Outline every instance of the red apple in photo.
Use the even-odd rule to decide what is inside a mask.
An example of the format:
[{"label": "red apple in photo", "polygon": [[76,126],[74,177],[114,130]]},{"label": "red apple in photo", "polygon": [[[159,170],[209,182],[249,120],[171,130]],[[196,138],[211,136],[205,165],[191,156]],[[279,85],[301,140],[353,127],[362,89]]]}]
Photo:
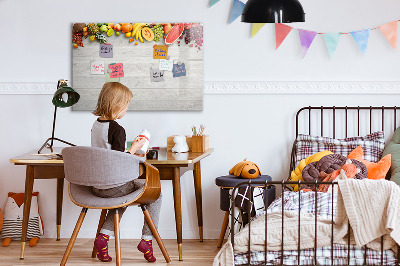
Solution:
[{"label": "red apple in photo", "polygon": [[120,31],[122,27],[120,24],[116,24],[114,27],[115,32],[116,31]]}]

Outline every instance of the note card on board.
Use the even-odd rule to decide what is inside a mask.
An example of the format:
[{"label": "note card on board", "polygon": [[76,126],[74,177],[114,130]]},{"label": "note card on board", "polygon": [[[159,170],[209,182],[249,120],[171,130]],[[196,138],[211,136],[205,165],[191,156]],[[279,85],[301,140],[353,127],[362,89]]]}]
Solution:
[{"label": "note card on board", "polygon": [[160,70],[164,70],[171,71],[173,70],[173,59],[160,59],[159,68]]},{"label": "note card on board", "polygon": [[165,59],[167,57],[168,49],[168,45],[154,45],[153,48],[153,59]]},{"label": "note card on board", "polygon": [[123,63],[111,63],[113,64],[109,64],[109,69],[111,69],[110,78],[115,78],[124,77],[123,67]]},{"label": "note card on board", "polygon": [[91,61],[91,72],[89,72],[93,75],[103,75],[105,74],[104,65],[104,61],[100,61],[95,60]]},{"label": "note card on board", "polygon": [[152,82],[159,82],[164,81],[164,71],[159,69],[150,69],[150,77]]},{"label": "note card on board", "polygon": [[179,64],[181,65],[177,64],[174,64],[173,67],[173,77],[179,77],[186,76],[186,72],[185,65],[184,63]]},{"label": "note card on board", "polygon": [[111,44],[100,44],[100,48],[99,53],[100,57],[105,58],[113,58],[113,45]]},{"label": "note card on board", "polygon": [[120,78],[119,77],[117,78],[112,78],[110,77],[110,73],[105,73],[105,82],[120,82]]}]

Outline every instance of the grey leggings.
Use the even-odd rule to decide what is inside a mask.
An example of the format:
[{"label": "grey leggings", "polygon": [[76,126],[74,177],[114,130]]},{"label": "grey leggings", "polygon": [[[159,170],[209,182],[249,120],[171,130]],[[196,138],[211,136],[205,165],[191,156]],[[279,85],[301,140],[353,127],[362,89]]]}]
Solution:
[{"label": "grey leggings", "polygon": [[[93,187],[93,194],[99,197],[108,198],[119,197],[127,195],[137,190],[142,188],[144,186],[144,182],[133,180],[121,186],[107,189],[98,189]],[[162,195],[160,194],[159,198],[154,202],[150,204],[145,204],[154,222],[156,227],[158,228],[159,218],[162,201]],[[106,218],[104,223],[100,232],[101,233],[111,236],[114,236],[114,221],[113,216],[115,213],[115,209],[110,209],[112,210],[108,210]],[[149,226],[145,220],[142,232],[142,239],[151,240],[153,236]],[[118,208],[118,210],[120,219],[121,219],[127,207]]]}]

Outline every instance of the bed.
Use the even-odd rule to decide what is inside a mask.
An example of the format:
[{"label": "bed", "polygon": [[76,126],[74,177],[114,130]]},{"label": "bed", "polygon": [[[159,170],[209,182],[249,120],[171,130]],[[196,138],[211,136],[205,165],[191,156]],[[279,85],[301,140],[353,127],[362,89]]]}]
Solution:
[{"label": "bed", "polygon": [[[388,238],[382,236],[374,245],[357,246],[357,232],[353,232],[349,220],[340,230],[347,229],[339,238],[338,231],[334,231],[334,226],[347,208],[348,203],[343,200],[343,195],[337,192],[340,181],[332,181],[328,182],[318,181],[313,182],[295,181],[290,179],[283,181],[268,181],[264,183],[248,181],[237,185],[232,193],[241,186],[264,185],[264,189],[271,185],[281,187],[282,193],[268,208],[264,213],[255,217],[238,233],[234,233],[233,218],[231,229],[230,238],[218,254],[213,265],[393,265],[400,265],[400,252],[394,252],[399,246],[393,242],[389,245]],[[379,161],[382,154],[384,143],[384,136],[389,137],[397,126],[397,107],[313,107],[309,106],[300,109],[296,115],[296,139],[293,145],[291,156],[289,177],[299,163],[303,159],[317,150],[328,149],[345,154],[359,145],[364,145],[365,150],[371,149],[369,157]],[[332,187],[329,193],[317,192],[320,185],[326,185]],[[306,185],[310,185],[312,189],[305,192],[297,188]],[[311,146],[303,145],[301,141],[312,142]],[[235,216],[232,199],[231,217]],[[341,136],[345,141],[337,141]],[[268,196],[267,188],[265,192]]]}]

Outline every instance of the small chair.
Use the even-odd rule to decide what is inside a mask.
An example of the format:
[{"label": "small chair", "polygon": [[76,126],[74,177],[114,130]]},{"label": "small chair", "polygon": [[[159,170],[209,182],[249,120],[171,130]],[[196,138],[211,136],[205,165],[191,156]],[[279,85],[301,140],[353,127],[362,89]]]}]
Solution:
[{"label": "small chair", "polygon": [[[142,171],[138,171],[137,167],[135,167],[140,159],[136,156],[118,151],[92,147],[75,147],[63,148],[62,153],[64,164],[65,179],[69,181],[69,192],[70,198],[74,204],[83,207],[63,257],[60,265],[65,265],[70,254],[88,209],[102,209],[96,236],[97,237],[106,217],[107,210],[132,205],[140,205],[146,219],[167,263],[171,262],[170,258],[151,217],[145,205],[153,202],[158,199],[161,192],[161,187],[159,173],[157,169],[151,165],[145,162],[140,164]],[[125,196],[114,198],[103,198],[95,196],[91,190],[91,186],[117,185],[131,180],[134,175],[145,177],[143,188]],[[118,210],[117,209],[114,218],[116,265],[121,265],[120,231]],[[96,251],[93,247],[92,257],[96,257]]]}]

